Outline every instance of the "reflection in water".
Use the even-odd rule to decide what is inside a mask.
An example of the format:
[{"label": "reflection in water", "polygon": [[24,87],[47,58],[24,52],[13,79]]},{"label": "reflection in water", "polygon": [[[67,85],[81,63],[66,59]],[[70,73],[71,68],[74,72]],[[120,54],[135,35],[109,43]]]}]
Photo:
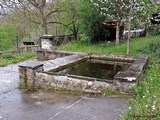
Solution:
[{"label": "reflection in water", "polygon": [[113,79],[115,75],[118,71],[123,71],[127,69],[127,66],[125,65],[109,64],[99,63],[95,63],[94,61],[94,63],[88,60],[88,61],[77,64],[68,68],[58,72],[58,74],[63,75],[69,74],[82,76],[91,77],[103,79]]}]

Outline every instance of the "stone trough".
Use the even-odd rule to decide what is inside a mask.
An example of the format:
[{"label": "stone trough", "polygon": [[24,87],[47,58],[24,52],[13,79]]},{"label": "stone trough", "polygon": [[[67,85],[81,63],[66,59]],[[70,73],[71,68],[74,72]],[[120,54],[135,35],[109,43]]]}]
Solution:
[{"label": "stone trough", "polygon": [[[20,85],[23,88],[32,89],[43,88],[66,89],[79,91],[86,92],[94,92],[98,93],[105,89],[106,89],[123,92],[128,92],[131,88],[135,86],[145,67],[147,63],[148,57],[135,57],[119,55],[98,54],[92,53],[79,53],[75,52],[55,51],[51,51],[41,50],[37,52],[38,61],[39,60],[43,60],[43,62],[35,62],[28,64],[19,65],[19,69]],[[113,67],[113,73],[115,70],[115,73],[112,80],[108,79],[79,75],[65,73],[67,74],[59,74],[59,72],[64,71],[79,64],[86,62],[86,61],[90,61],[94,66],[94,62],[96,64],[101,64],[101,66],[105,66],[106,64],[114,66]],[[116,66],[125,66],[123,65],[127,66],[125,70],[116,70]],[[95,70],[97,69],[98,71],[98,68],[94,68]],[[83,72],[83,67],[82,70]]]}]

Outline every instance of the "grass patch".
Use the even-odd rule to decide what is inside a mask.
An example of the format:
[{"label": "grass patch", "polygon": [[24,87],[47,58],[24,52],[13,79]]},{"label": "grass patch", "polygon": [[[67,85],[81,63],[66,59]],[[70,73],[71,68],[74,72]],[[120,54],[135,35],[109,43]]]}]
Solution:
[{"label": "grass patch", "polygon": [[15,55],[9,54],[4,54],[0,55],[0,67],[6,66],[7,65],[16,63],[27,60],[32,59],[36,57],[36,53],[23,53],[19,54],[13,54]]},{"label": "grass patch", "polygon": [[[60,47],[59,46],[59,50],[65,50],[79,52],[93,52],[98,53],[115,54],[126,54],[127,52],[127,43],[125,42],[123,42],[118,45],[116,45],[112,43],[106,43],[94,45],[90,45],[88,41],[83,40],[79,40],[79,41],[74,42],[64,45]],[[131,44],[131,53],[129,54],[133,55],[137,55],[138,54],[138,50],[142,48],[147,46],[153,42],[156,41],[160,40],[160,36],[147,36],[149,37],[141,38],[136,38],[132,39]]]},{"label": "grass patch", "polygon": [[102,89],[101,94],[105,96],[109,96],[118,95],[116,93],[111,91],[107,89],[103,90]]},{"label": "grass patch", "polygon": [[155,41],[144,47],[138,50],[139,53],[143,54],[147,54],[151,56],[159,56],[160,54],[160,46],[159,48],[160,44],[160,40],[157,39],[157,41]]}]

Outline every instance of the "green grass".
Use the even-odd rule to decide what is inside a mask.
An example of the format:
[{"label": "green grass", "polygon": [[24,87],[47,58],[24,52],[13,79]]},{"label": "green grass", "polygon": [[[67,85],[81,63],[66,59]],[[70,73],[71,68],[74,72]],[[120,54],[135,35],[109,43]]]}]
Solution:
[{"label": "green grass", "polygon": [[[160,69],[160,56],[159,58],[160,52],[160,46],[159,48],[160,42],[160,36],[147,36],[149,37],[142,38],[132,39],[131,44],[131,51],[130,55],[140,55],[144,54],[150,56],[148,67],[142,77],[142,78],[134,88],[133,91],[134,92],[130,101],[129,100],[129,105],[128,110],[125,115],[123,119],[126,120],[160,120],[160,73],[159,75]],[[80,52],[92,52],[101,53],[122,54],[126,54],[126,48],[127,50],[126,44],[128,43],[124,42],[117,46],[117,45],[107,43],[98,45],[89,45],[87,41],[83,40],[81,40],[76,42],[70,43],[59,48],[61,50],[68,50]]]},{"label": "green grass", "polygon": [[160,118],[160,73],[159,75],[160,67],[160,62],[159,58],[153,58],[155,59],[151,59],[149,63],[148,69],[144,75],[143,78],[143,80],[138,83],[134,90],[134,93],[132,98],[130,101],[128,111],[124,119],[127,120],[146,120],[150,119],[155,120],[159,120]]},{"label": "green grass", "polygon": [[27,60],[32,59],[36,57],[36,53],[24,53],[20,54],[13,54],[15,55],[9,54],[4,54],[0,55],[0,67],[6,66],[7,65],[16,63]]},{"label": "green grass", "polygon": [[[116,45],[112,43],[105,43],[96,45],[92,45],[88,44],[88,42],[84,40],[79,40],[81,41],[74,42],[64,45],[59,48],[59,50],[64,50],[80,52],[94,52],[99,53],[116,54],[126,54],[127,52],[127,44],[128,43],[124,42],[118,45]],[[137,53],[137,50],[141,49],[141,48],[146,46],[152,42],[155,41],[160,40],[160,36],[156,37],[152,36],[147,36],[149,37],[134,39],[132,39],[131,44],[131,53],[129,54],[134,55],[138,54]]]}]

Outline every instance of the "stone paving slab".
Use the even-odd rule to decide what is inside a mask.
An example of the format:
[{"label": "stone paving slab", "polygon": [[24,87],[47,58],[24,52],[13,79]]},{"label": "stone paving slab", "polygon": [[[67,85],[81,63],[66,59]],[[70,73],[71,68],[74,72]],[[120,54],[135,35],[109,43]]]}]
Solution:
[{"label": "stone paving slab", "polygon": [[75,61],[77,61],[85,58],[86,56],[87,58],[86,54],[82,55],[78,55],[80,54],[76,55],[72,55],[60,58],[58,58],[54,60],[49,60],[45,62],[44,63],[44,71],[48,71],[58,68],[59,66],[63,66],[74,62]]}]

